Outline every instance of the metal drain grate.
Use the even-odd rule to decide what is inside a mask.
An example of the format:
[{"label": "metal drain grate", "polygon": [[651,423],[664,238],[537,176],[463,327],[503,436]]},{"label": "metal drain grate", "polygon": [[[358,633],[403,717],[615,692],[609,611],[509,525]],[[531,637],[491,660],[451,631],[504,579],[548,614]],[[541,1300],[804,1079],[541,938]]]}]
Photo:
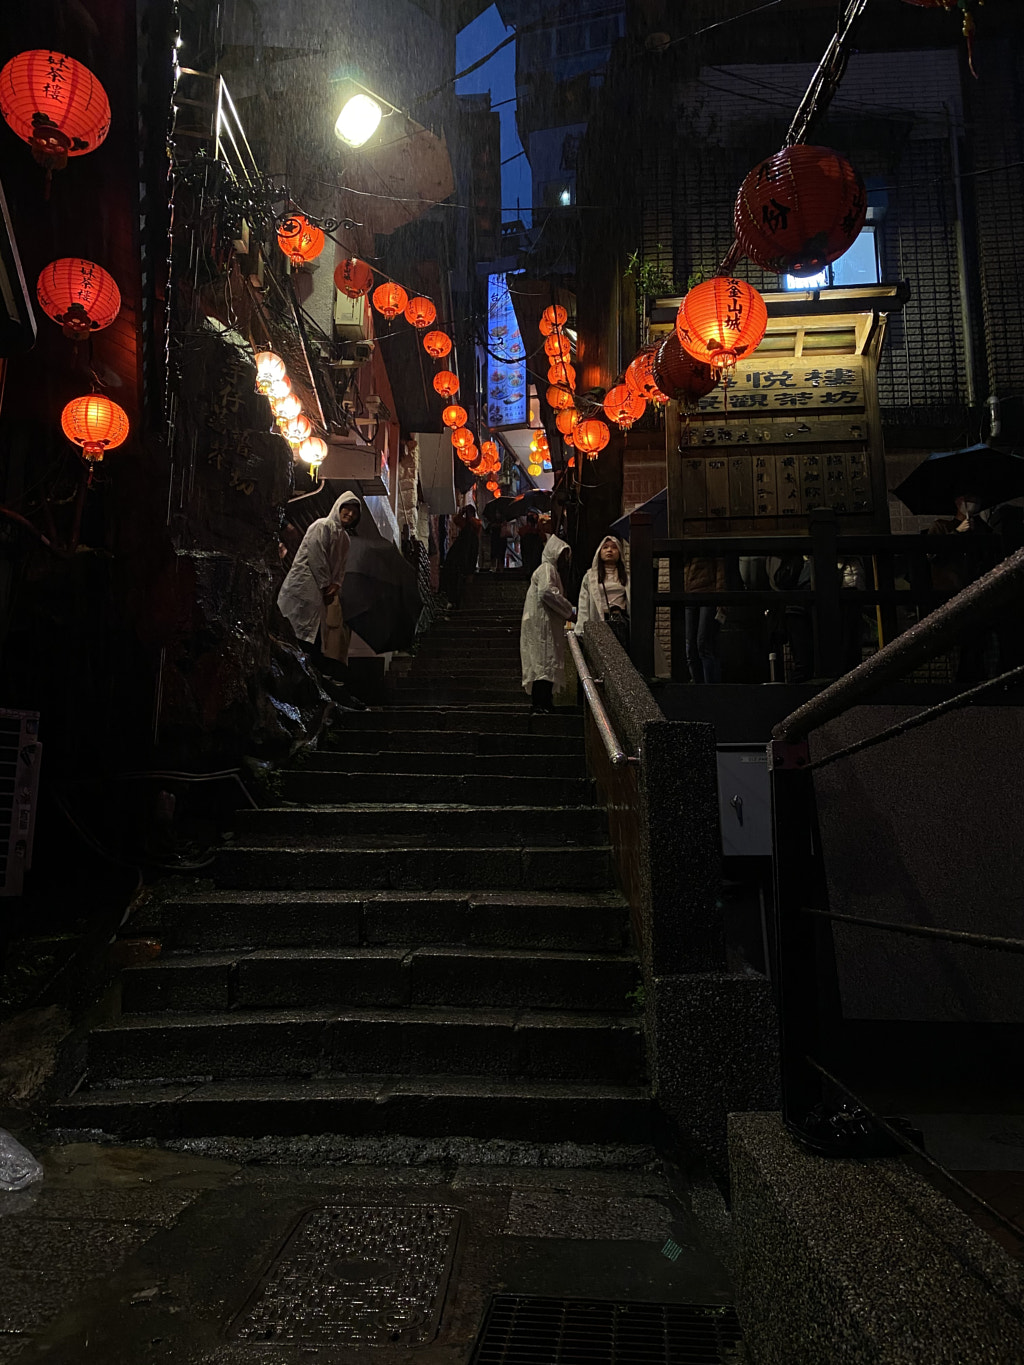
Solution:
[{"label": "metal drain grate", "polygon": [[740,1329],[734,1310],[729,1306],[614,1302],[501,1295],[492,1298],[472,1359],[472,1365],[739,1365],[745,1360]]},{"label": "metal drain grate", "polygon": [[444,1205],[330,1205],[303,1214],[246,1304],[230,1326],[228,1335],[253,1345],[293,1345],[305,1348],[344,1344],[419,1346],[432,1341],[437,1332],[459,1231],[460,1210]]}]

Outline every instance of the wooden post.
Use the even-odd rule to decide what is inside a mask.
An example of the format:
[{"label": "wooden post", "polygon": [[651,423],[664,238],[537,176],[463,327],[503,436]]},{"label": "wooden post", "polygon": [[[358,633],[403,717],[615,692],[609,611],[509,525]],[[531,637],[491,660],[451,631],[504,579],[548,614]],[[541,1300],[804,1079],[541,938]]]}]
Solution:
[{"label": "wooden post", "polygon": [[643,677],[650,678],[654,676],[654,611],[655,567],[653,555],[653,522],[650,513],[635,512],[630,515],[630,652],[634,665]]}]

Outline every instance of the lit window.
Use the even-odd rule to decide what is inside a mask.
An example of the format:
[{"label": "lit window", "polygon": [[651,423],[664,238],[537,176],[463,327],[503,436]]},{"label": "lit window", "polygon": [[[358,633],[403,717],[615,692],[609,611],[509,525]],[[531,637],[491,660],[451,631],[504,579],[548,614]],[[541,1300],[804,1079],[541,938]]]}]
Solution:
[{"label": "lit window", "polygon": [[846,253],[817,275],[800,277],[791,275],[783,276],[783,287],[787,290],[823,289],[835,286],[846,286],[880,282],[880,271],[875,230],[874,226],[866,226],[860,233]]},{"label": "lit window", "polygon": [[569,206],[571,203],[571,191],[567,188],[563,188],[559,195],[559,204],[562,206]]}]

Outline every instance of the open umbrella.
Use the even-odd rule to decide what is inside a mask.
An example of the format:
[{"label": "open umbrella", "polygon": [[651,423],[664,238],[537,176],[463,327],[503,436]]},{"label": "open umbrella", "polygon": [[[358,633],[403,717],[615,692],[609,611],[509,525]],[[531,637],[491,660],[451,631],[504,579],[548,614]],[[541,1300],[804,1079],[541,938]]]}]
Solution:
[{"label": "open umbrella", "polygon": [[499,520],[512,520],[525,515],[528,511],[548,512],[552,505],[552,496],[549,491],[541,489],[533,489],[514,497],[499,497],[486,505],[483,512],[484,522]]},{"label": "open umbrella", "polygon": [[382,539],[369,539],[357,534],[351,541],[342,588],[341,602],[344,623],[354,631],[376,652],[407,649],[411,646],[423,604],[418,589],[416,572],[392,543]]},{"label": "open umbrella", "polygon": [[932,453],[892,492],[916,515],[948,515],[954,513],[956,496],[970,496],[978,499],[982,509],[1024,496],[1024,456],[1001,451],[983,443],[959,450]]}]

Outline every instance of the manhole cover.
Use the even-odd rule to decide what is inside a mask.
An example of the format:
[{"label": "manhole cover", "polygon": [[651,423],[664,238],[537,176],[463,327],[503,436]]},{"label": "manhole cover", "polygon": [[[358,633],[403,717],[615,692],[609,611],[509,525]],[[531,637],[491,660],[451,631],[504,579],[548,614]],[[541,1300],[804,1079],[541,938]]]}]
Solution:
[{"label": "manhole cover", "polygon": [[444,1205],[377,1205],[332,1205],[311,1210],[301,1218],[229,1330],[229,1335],[255,1345],[293,1344],[307,1347],[351,1343],[416,1346],[432,1341],[437,1332],[459,1230],[460,1210]]},{"label": "manhole cover", "polygon": [[744,1358],[739,1325],[734,1310],[729,1306],[614,1302],[501,1295],[492,1298],[472,1359],[472,1365],[604,1365],[740,1365]]}]

